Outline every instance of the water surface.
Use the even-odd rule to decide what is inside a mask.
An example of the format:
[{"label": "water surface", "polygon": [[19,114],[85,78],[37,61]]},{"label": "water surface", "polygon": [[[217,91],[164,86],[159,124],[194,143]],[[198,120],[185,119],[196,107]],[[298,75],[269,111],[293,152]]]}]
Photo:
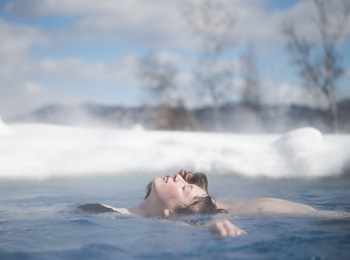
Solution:
[{"label": "water surface", "polygon": [[[350,218],[344,217],[300,216],[259,214],[246,216],[237,216],[233,214],[220,214],[213,217],[203,216],[180,217],[171,219],[157,218],[145,218],[123,215],[116,213],[88,214],[76,211],[76,207],[84,203],[97,202],[119,207],[135,207],[143,199],[146,185],[154,176],[129,175],[115,177],[103,176],[53,179],[37,181],[33,180],[1,180],[0,185],[0,259],[8,260],[15,259],[176,259],[347,259],[350,248]],[[308,204],[320,210],[329,210],[350,212],[350,183],[348,178],[301,180],[282,180],[241,178],[234,176],[209,176],[209,190],[218,201],[225,202],[241,201],[261,197],[275,197]],[[234,224],[248,232],[245,236],[222,239],[208,232],[207,225],[226,218],[230,219]]]}]

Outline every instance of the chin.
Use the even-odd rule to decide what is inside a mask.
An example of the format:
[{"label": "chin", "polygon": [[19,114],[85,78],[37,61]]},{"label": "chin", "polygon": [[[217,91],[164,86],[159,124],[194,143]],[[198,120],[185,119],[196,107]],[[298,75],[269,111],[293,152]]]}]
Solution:
[{"label": "chin", "polygon": [[160,183],[164,182],[164,180],[162,178],[158,177],[157,177],[153,179],[152,184],[152,188],[155,184],[156,185]]},{"label": "chin", "polygon": [[160,190],[166,189],[166,184],[164,180],[162,179],[164,178],[157,177],[153,179],[152,184],[152,192],[158,193],[157,192]]}]

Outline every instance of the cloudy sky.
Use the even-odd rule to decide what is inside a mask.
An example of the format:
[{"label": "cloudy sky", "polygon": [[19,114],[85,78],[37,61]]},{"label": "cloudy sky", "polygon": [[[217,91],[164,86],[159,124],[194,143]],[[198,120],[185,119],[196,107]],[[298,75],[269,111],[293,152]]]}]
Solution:
[{"label": "cloudy sky", "polygon": [[[178,77],[185,92],[191,93],[191,76],[198,57],[198,41],[183,18],[181,0],[98,0],[2,0],[0,6],[0,117],[4,118],[23,113],[49,103],[76,104],[87,102],[110,104],[138,105],[152,102],[149,93],[137,76],[138,60],[151,52],[158,53],[162,58],[176,62],[181,69]],[[234,59],[239,60],[248,42],[256,48],[259,79],[265,87],[263,98],[266,102],[303,102],[303,96],[296,68],[290,65],[290,58],[285,50],[285,42],[279,30],[283,21],[294,23],[299,32],[309,39],[318,40],[314,25],[315,9],[312,1],[304,0],[225,0],[226,9],[234,14],[236,21],[234,28],[236,42]],[[349,28],[341,41],[342,64],[347,71],[339,83],[339,98],[349,97],[350,61]],[[339,7],[334,7],[330,12],[334,18],[339,14]]]}]

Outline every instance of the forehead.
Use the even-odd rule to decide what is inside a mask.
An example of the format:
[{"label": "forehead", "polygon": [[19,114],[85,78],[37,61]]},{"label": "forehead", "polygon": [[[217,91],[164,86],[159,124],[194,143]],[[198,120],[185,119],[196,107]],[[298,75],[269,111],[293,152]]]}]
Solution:
[{"label": "forehead", "polygon": [[205,190],[194,184],[191,184],[193,188],[192,187],[191,195],[193,195],[193,197],[200,196],[200,197],[202,196],[206,196],[207,194]]}]

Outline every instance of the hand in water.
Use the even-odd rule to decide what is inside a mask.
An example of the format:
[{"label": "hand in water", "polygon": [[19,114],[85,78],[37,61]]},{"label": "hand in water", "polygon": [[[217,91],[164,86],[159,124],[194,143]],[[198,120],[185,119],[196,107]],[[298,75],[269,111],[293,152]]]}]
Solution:
[{"label": "hand in water", "polygon": [[240,229],[227,220],[223,220],[214,224],[210,227],[210,230],[215,233],[219,234],[219,235],[224,237],[229,236],[235,237],[236,236],[247,234],[244,230]]}]

